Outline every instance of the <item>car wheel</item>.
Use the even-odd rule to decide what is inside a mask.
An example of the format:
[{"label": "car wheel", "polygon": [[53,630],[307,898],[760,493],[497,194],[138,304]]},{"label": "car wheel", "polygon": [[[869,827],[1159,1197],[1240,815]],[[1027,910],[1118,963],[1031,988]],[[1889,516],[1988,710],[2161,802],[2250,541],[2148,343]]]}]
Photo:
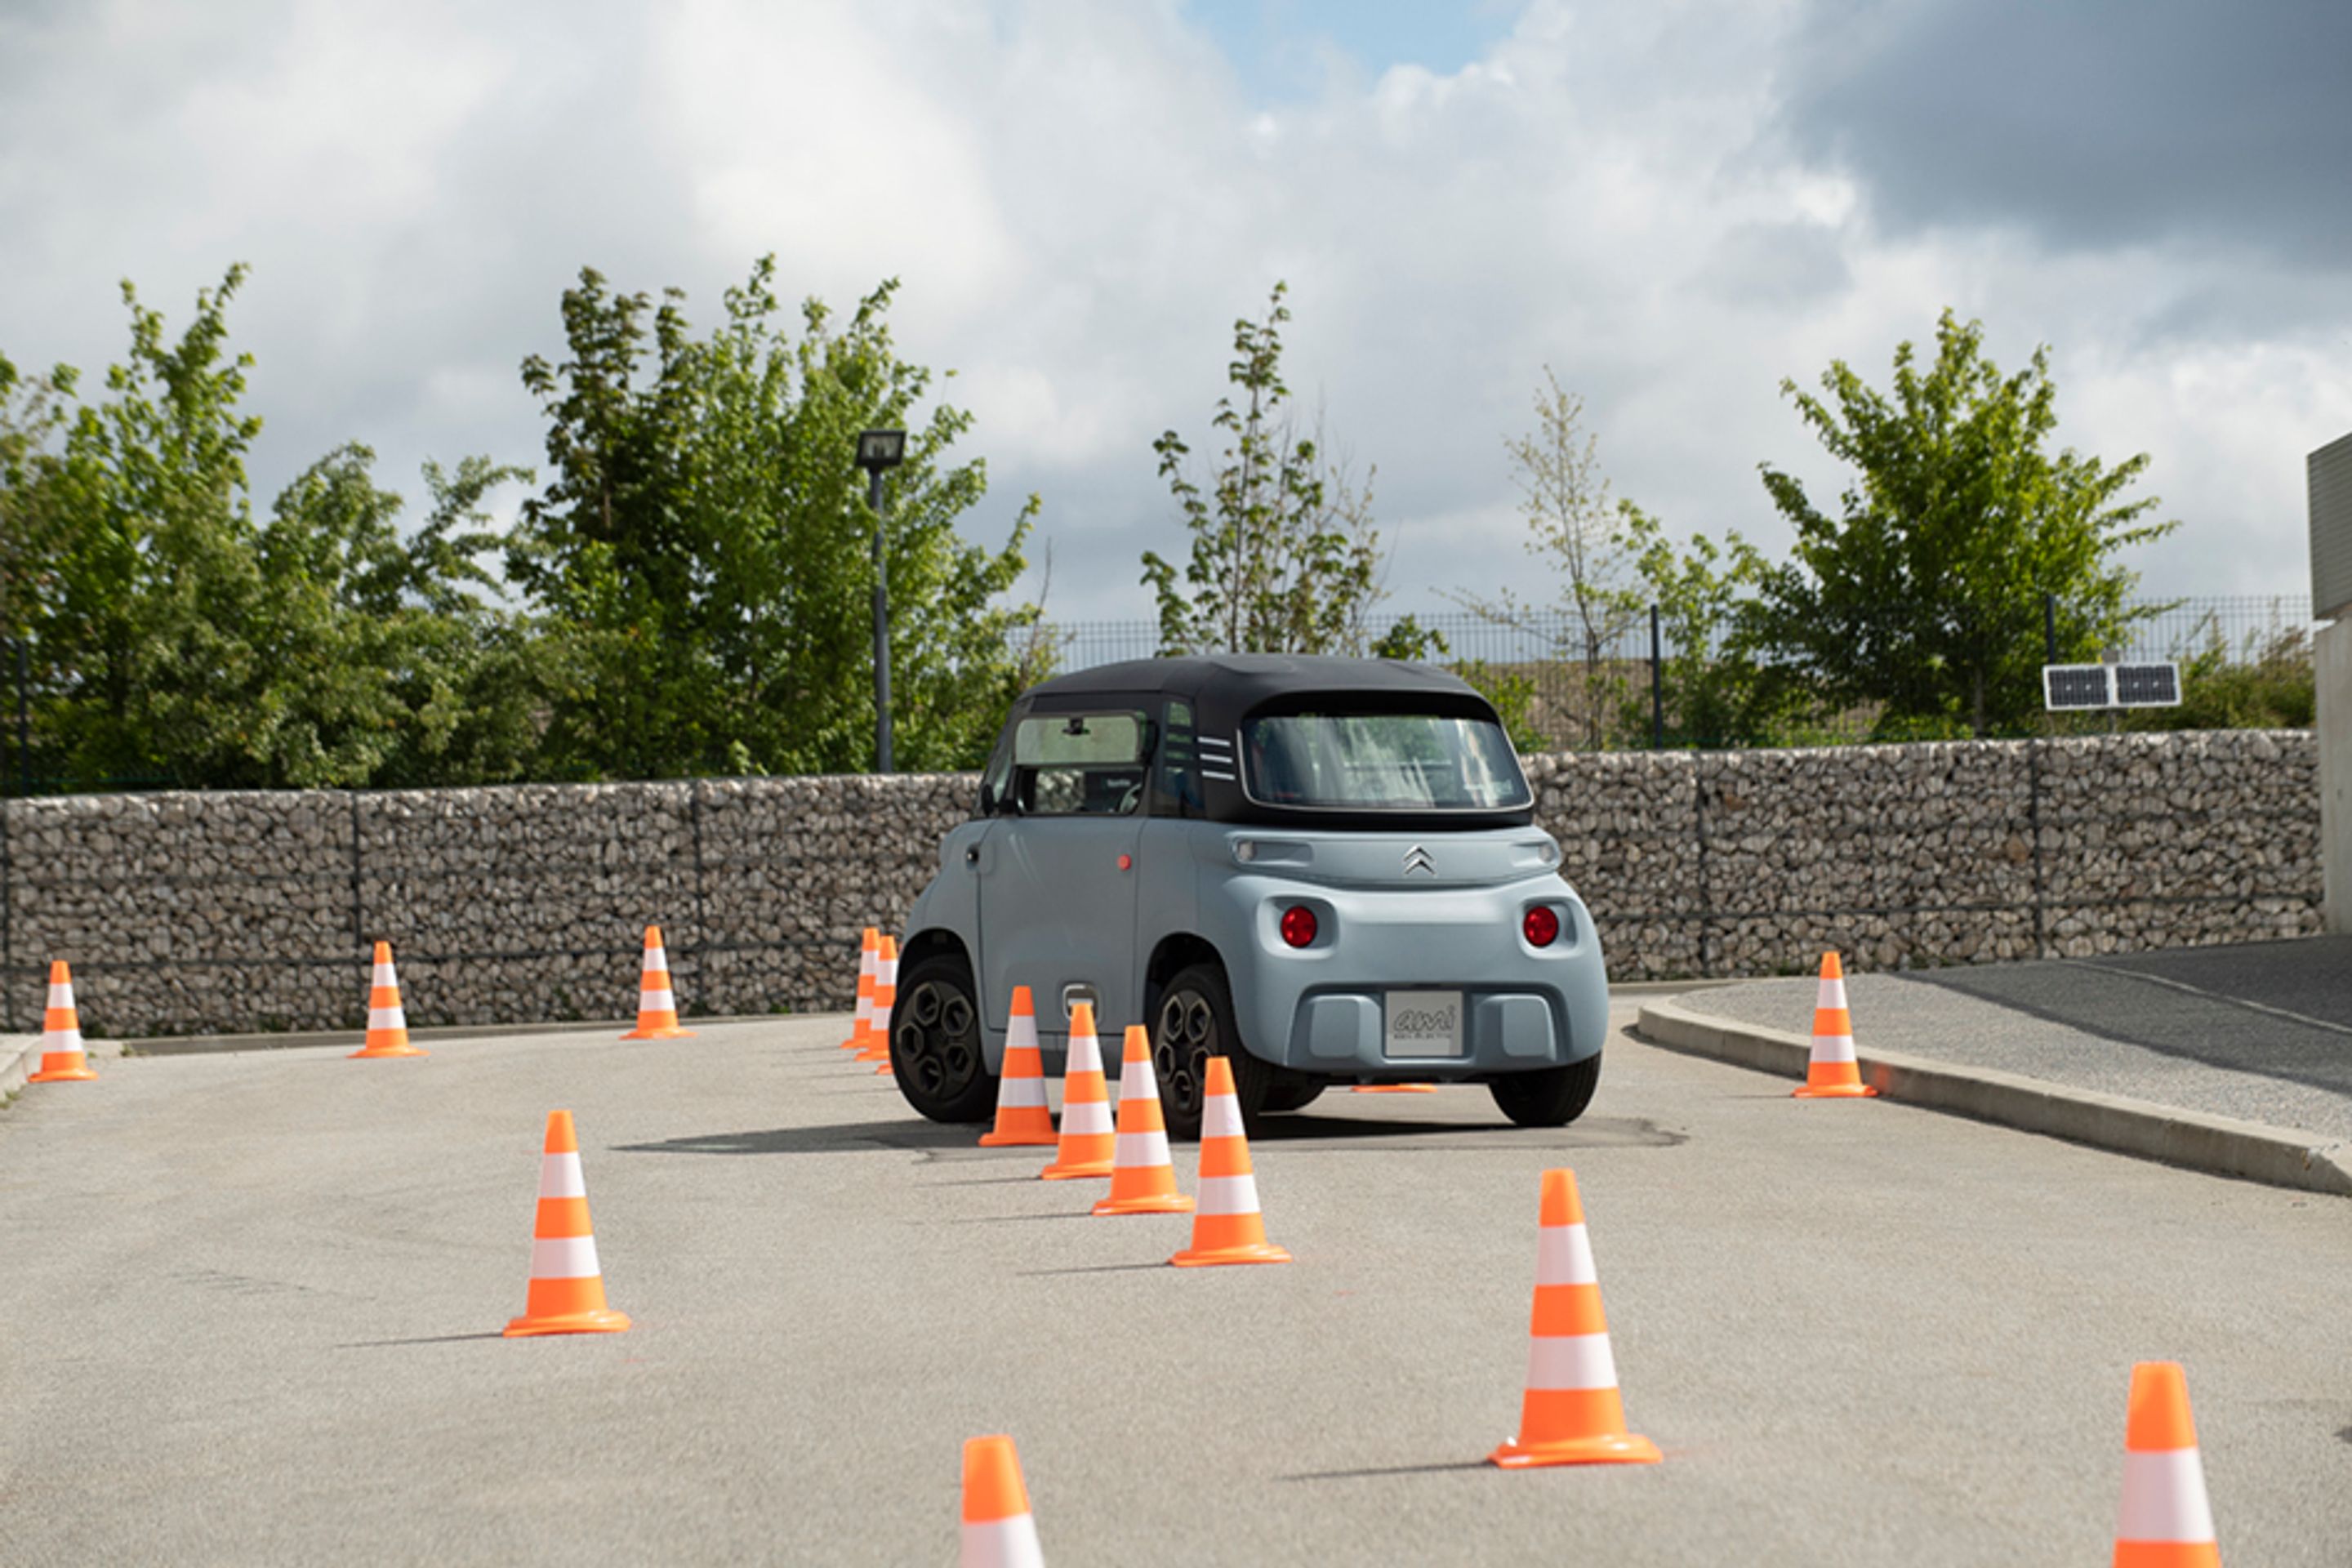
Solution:
[{"label": "car wheel", "polygon": [[1560,1127],[1573,1121],[1586,1110],[1596,1089],[1601,1068],[1601,1054],[1596,1054],[1564,1067],[1515,1074],[1494,1079],[1488,1087],[1496,1104],[1512,1122],[1528,1127]]},{"label": "car wheel", "polygon": [[1267,1112],[1287,1112],[1302,1109],[1321,1096],[1328,1085],[1318,1080],[1294,1079],[1270,1087],[1265,1095],[1262,1109]]},{"label": "car wheel", "polygon": [[985,1121],[994,1110],[997,1081],[986,1069],[975,991],[969,964],[959,952],[937,952],[913,963],[900,981],[889,1021],[889,1052],[894,1078],[908,1103],[928,1119],[949,1123]]},{"label": "car wheel", "polygon": [[1275,1069],[1246,1051],[1237,1032],[1228,983],[1221,965],[1195,964],[1180,971],[1162,990],[1152,1029],[1153,1063],[1169,1136],[1179,1141],[1198,1140],[1202,1122],[1208,1057],[1222,1054],[1229,1058],[1245,1126],[1251,1126],[1265,1105]]}]

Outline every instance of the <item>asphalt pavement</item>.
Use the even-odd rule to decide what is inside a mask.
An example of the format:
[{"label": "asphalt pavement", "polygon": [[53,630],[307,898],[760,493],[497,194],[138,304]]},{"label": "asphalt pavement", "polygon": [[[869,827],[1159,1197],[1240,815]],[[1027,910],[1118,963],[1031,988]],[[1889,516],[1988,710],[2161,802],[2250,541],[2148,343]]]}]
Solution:
[{"label": "asphalt pavement", "polygon": [[[1857,1045],[2030,1077],[2062,1085],[2352,1141],[2352,936],[2324,936],[2291,942],[2180,949],[2126,955],[1848,976],[1846,986]],[[1685,1011],[1805,1035],[1810,1030],[1818,982],[1806,977],[1747,983],[1686,994],[1676,1002]]]},{"label": "asphalt pavement", "polygon": [[[1615,1037],[1593,1110],[1566,1131],[1511,1129],[1475,1088],[1412,1097],[1335,1095],[1269,1125],[1253,1146],[1269,1232],[1297,1261],[1265,1268],[1169,1269],[1188,1219],[1087,1215],[1100,1183],[1039,1183],[1040,1150],[976,1148],[972,1130],[933,1127],[837,1049],[840,1019],[710,1025],[688,1041],[621,1043],[610,1030],[435,1040],[425,1059],[349,1062],[344,1047],[102,1060],[97,1083],[30,1087],[0,1118],[0,1553],[10,1563],[952,1563],[961,1440],[1001,1430],[1017,1440],[1048,1562],[1071,1564],[1591,1562],[1839,1565],[2099,1563],[2110,1552],[2130,1363],[2184,1361],[2224,1555],[2235,1563],[2340,1565],[2352,1533],[2352,1204],[2221,1180],[1884,1101],[1800,1102],[1759,1074]],[[1500,1473],[1480,1461],[1515,1426],[1526,1356],[1540,1171],[1578,1173],[1631,1426],[1666,1451],[1659,1467]],[[522,1306],[545,1113],[573,1110],[605,1286],[629,1332],[511,1342],[498,1331]]]}]

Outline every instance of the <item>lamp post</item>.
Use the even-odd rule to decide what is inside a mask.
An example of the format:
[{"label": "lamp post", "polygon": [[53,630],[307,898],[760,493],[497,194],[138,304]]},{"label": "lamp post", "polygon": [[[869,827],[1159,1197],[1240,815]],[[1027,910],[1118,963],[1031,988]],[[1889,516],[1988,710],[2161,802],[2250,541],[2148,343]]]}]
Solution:
[{"label": "lamp post", "polygon": [[902,465],[906,437],[903,430],[866,430],[858,437],[856,462],[868,475],[868,501],[875,517],[872,553],[874,571],[875,696],[877,711],[876,765],[878,773],[893,772],[889,671],[887,569],[885,541],[886,511],[885,475],[888,469]]}]

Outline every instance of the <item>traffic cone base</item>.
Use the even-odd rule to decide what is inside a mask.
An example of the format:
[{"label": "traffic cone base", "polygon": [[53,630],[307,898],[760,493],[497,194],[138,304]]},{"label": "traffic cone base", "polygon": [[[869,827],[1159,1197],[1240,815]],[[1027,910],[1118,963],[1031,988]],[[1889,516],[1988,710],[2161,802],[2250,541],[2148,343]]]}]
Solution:
[{"label": "traffic cone base", "polygon": [[1528,1445],[1508,1440],[1489,1456],[1490,1462],[1504,1468],[1601,1463],[1649,1464],[1662,1462],[1663,1454],[1648,1438],[1631,1435],[1606,1435]]},{"label": "traffic cone base", "polygon": [[1192,1213],[1194,1207],[1193,1199],[1180,1194],[1157,1194],[1124,1199],[1105,1198],[1096,1204],[1090,1212],[1098,1215],[1157,1213]]},{"label": "traffic cone base", "polygon": [[1281,1247],[1268,1242],[1216,1249],[1186,1249],[1176,1254],[1169,1261],[1176,1267],[1192,1267],[1234,1264],[1281,1263],[1292,1261],[1292,1255]]},{"label": "traffic cone base", "polygon": [[86,1058],[84,1064],[51,1069],[45,1067],[41,1071],[29,1075],[26,1081],[29,1083],[43,1083],[95,1080],[99,1076],[86,1066]]},{"label": "traffic cone base", "polygon": [[503,1331],[503,1337],[519,1337],[585,1332],[614,1332],[628,1330],[632,1321],[624,1313],[608,1309],[574,1313],[534,1316],[528,1314],[510,1321]]},{"label": "traffic cone base", "polygon": [[1875,1098],[1879,1092],[1874,1087],[1858,1083],[1836,1083],[1816,1086],[1808,1084],[1792,1090],[1792,1098],[1809,1099],[1815,1098]]}]

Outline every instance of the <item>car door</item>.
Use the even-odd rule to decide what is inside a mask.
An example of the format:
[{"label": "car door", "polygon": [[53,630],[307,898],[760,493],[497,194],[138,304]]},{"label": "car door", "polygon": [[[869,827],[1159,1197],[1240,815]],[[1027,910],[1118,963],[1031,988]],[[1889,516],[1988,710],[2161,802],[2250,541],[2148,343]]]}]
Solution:
[{"label": "car door", "polygon": [[1005,998],[1016,984],[1031,987],[1042,1036],[1065,1036],[1069,1004],[1091,999],[1111,1062],[1125,1025],[1139,1022],[1135,859],[1143,822],[1153,727],[1143,699],[1096,698],[1085,707],[1031,712],[1015,723],[1011,785],[979,863],[980,907],[984,994]]}]

